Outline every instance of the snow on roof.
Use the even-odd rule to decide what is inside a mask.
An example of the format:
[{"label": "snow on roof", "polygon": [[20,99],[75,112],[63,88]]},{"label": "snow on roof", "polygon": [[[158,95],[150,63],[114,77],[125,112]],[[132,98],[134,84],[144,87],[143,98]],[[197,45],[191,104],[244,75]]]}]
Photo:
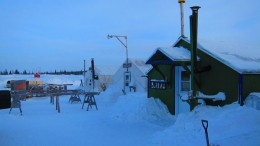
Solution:
[{"label": "snow on roof", "polygon": [[[223,63],[233,69],[239,73],[260,73],[260,47],[250,46],[246,46],[224,42],[208,41],[201,41],[203,45],[199,44],[198,45],[198,49],[206,53],[212,57]],[[189,43],[191,42],[188,39],[184,38],[179,38],[175,44],[172,46],[175,46],[181,39]]]},{"label": "snow on roof", "polygon": [[119,67],[113,66],[95,66],[95,68],[96,72],[100,75],[114,75],[115,74]]},{"label": "snow on roof", "polygon": [[191,57],[190,51],[182,47],[170,47],[168,48],[158,48],[156,51],[158,50],[162,52],[164,54],[169,58],[174,61],[190,61],[190,55]]},{"label": "snow on roof", "polygon": [[[173,61],[190,61],[191,55],[189,50],[185,48],[180,46],[181,47],[175,47],[171,46],[173,47],[162,48],[164,47],[157,48],[151,56],[146,62],[150,62],[149,61],[157,52],[158,51],[162,52],[163,54]],[[199,59],[201,58],[197,57],[199,61]]]},{"label": "snow on roof", "polygon": [[129,58],[129,62],[133,63],[137,68],[145,74],[153,67],[151,65],[145,64],[144,60],[139,58]]}]

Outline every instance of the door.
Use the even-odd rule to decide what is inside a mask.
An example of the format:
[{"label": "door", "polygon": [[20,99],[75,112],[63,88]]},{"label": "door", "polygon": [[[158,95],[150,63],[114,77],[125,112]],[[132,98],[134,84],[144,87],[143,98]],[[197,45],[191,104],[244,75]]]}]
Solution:
[{"label": "door", "polygon": [[190,110],[190,106],[187,101],[184,100],[187,99],[188,99],[188,92],[190,91],[191,87],[191,80],[190,73],[187,71],[181,66],[176,66],[175,69],[175,115],[176,115],[180,113],[189,112]]},{"label": "door", "polygon": [[128,87],[131,81],[131,72],[128,72],[128,71],[124,73],[124,84],[125,88],[127,85]]}]

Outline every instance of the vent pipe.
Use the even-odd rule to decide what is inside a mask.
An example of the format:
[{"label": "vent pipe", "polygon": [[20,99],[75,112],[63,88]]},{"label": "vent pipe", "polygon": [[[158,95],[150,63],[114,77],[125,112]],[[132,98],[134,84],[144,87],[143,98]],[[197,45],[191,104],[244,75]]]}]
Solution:
[{"label": "vent pipe", "polygon": [[[190,32],[191,31],[190,35],[191,41],[191,50],[192,54],[191,58],[195,66],[193,67],[197,67],[197,56],[196,58],[197,54],[197,44],[198,44],[197,42],[198,38],[197,40],[198,32],[198,11],[200,7],[198,6],[195,6],[191,7],[192,11],[192,15],[190,17],[191,28]],[[196,69],[198,68],[193,68]]]},{"label": "vent pipe", "polygon": [[180,7],[181,21],[181,37],[185,37],[184,32],[184,10],[183,5],[185,2],[185,0],[178,0],[179,4],[180,2]]},{"label": "vent pipe", "polygon": [[197,42],[198,26],[198,11],[200,7],[198,6],[195,6],[191,7],[192,11],[192,15],[190,17],[190,39],[191,49],[190,47],[191,53],[191,88],[193,92],[193,96],[195,96],[195,81],[196,83],[195,72],[196,74],[198,70],[197,65]]}]

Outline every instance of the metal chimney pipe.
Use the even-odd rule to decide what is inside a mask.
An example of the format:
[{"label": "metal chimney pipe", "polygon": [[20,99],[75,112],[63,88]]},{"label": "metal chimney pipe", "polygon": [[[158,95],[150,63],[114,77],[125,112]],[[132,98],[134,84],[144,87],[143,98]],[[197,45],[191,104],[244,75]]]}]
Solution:
[{"label": "metal chimney pipe", "polygon": [[184,30],[184,6],[183,6],[185,2],[185,0],[178,0],[179,4],[180,2],[180,7],[181,21],[181,37],[185,37]]},{"label": "metal chimney pipe", "polygon": [[198,11],[200,7],[198,6],[195,6],[191,7],[192,11],[192,15],[190,17],[190,39],[191,49],[190,47],[191,53],[191,90],[193,91],[192,95],[195,96],[195,74],[197,71],[198,70],[197,65],[197,44],[198,26]]},{"label": "metal chimney pipe", "polygon": [[191,24],[192,30],[190,31],[192,31],[191,35],[192,35],[191,37],[192,41],[192,45],[193,57],[195,65],[196,65],[197,59],[197,46],[198,42],[197,44],[198,28],[198,11],[200,7],[198,6],[193,6],[192,8],[191,6],[192,12],[192,21],[191,19],[192,26]]}]

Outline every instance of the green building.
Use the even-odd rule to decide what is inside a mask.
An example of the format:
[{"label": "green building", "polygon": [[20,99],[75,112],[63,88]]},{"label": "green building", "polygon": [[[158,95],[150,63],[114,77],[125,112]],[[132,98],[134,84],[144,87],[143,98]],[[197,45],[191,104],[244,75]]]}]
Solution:
[{"label": "green building", "polygon": [[[154,67],[148,72],[149,80],[149,84],[148,95],[151,97],[160,98],[165,103],[172,114],[176,114],[192,110],[196,105],[201,104],[221,106],[232,103],[237,101],[242,106],[246,97],[253,92],[260,92],[260,60],[249,57],[246,52],[250,50],[244,48],[244,52],[235,52],[227,46],[223,45],[221,47],[217,45],[207,48],[199,44],[197,48],[197,70],[192,77],[191,74],[191,62],[190,41],[184,37],[180,37],[172,47],[166,48],[157,48],[147,61],[146,64],[150,64]],[[222,49],[224,51],[218,51]]]}]

